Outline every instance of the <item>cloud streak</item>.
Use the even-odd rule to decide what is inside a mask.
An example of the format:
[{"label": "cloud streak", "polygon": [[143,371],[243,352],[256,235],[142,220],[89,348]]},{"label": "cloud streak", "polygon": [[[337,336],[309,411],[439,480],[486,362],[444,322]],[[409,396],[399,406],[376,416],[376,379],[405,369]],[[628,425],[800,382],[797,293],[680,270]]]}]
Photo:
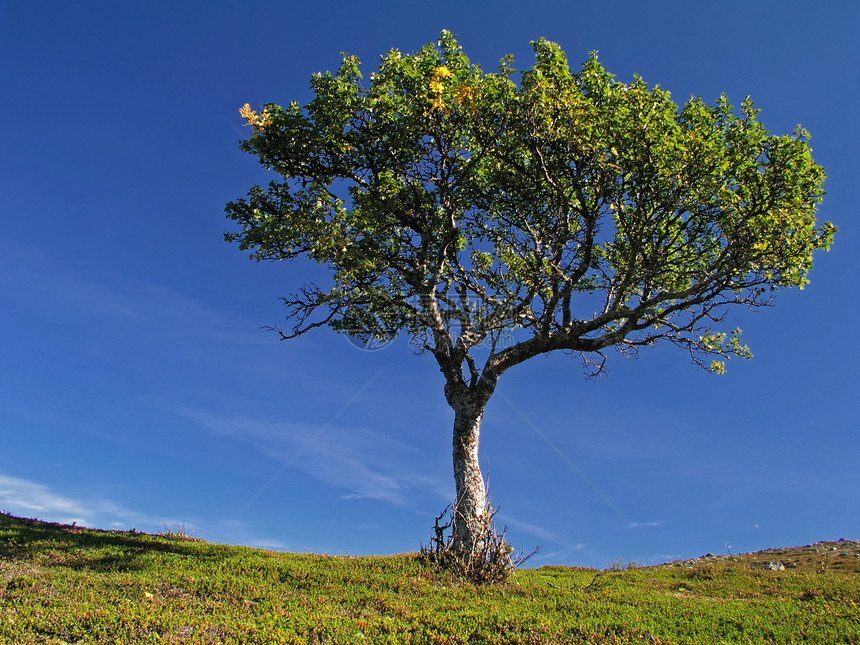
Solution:
[{"label": "cloud streak", "polygon": [[178,524],[174,521],[128,510],[113,502],[102,498],[90,499],[80,499],[59,493],[50,486],[31,480],[0,474],[0,509],[16,515],[69,524],[73,523],[97,527],[143,527]]},{"label": "cloud streak", "polygon": [[222,415],[202,410],[174,407],[175,412],[213,433],[229,436],[251,445],[264,454],[283,464],[281,471],[272,471],[275,477],[287,467],[294,467],[326,485],[344,490],[343,499],[374,499],[407,506],[420,489],[438,493],[444,489],[434,478],[424,472],[427,467],[419,450],[414,446],[395,438],[384,432],[359,426],[333,424],[334,418],[328,424],[316,426],[285,421],[237,415]]},{"label": "cloud streak", "polygon": [[234,520],[241,513],[271,484],[278,478],[283,471],[287,468],[318,438],[376,379],[382,371],[381,369],[351,397],[347,403],[338,410],[333,417],[314,434],[275,474],[272,478],[257,491],[233,517]]},{"label": "cloud streak", "polygon": [[49,487],[33,481],[8,476],[0,475],[0,507],[9,512],[20,515],[43,514],[58,518],[58,521],[67,523],[76,522],[84,523],[91,510],[79,501],[54,492]]},{"label": "cloud streak", "polygon": [[543,439],[546,444],[603,500],[616,514],[629,524],[631,521],[603,491],[589,478],[585,474],[577,465],[573,463],[561,449],[529,418],[505,395],[500,393],[499,395],[530,428]]}]

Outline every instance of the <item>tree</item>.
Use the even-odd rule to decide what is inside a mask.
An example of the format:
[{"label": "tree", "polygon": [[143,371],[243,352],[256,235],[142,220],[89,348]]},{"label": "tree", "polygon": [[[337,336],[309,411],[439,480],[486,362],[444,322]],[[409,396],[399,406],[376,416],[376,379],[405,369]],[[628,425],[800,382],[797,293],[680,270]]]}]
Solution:
[{"label": "tree", "polygon": [[240,112],[254,131],[240,146],[281,178],[226,206],[227,214],[240,228],[224,236],[258,261],[309,258],[331,269],[331,285],[308,284],[284,300],[293,328],[278,331],[284,340],[323,326],[368,339],[386,340],[406,332],[419,340],[419,351],[433,355],[445,379],[444,394],[453,411],[453,460],[455,483],[453,548],[468,560],[486,539],[488,506],[477,452],[482,414],[502,374],[519,363],[547,352],[564,351],[581,356],[590,375],[601,373],[610,347],[632,356],[641,348],[664,340],[686,349],[698,365],[721,374],[726,358],[752,356],[736,330],[722,330],[723,318],[732,305],[767,306],[778,289],[806,285],[814,250],[829,248],[836,227],[815,220],[825,174],[811,158],[807,132],[798,127],[791,136],[772,136],[756,119],[757,111],[748,97],[736,111],[723,94],[712,107],[694,96],[680,108],[660,86],[650,87],[638,76],[629,85],[615,80],[592,53],[576,74],[559,46],[543,39],[532,43],[536,61],[530,70],[515,72],[512,56],[503,58],[498,73],[486,73],[471,63],[451,34],[444,31],[438,41],[409,56],[390,50],[364,85],[356,57],[344,55],[339,71],[312,76],[313,99],[306,106],[266,104],[259,114],[246,104]]}]

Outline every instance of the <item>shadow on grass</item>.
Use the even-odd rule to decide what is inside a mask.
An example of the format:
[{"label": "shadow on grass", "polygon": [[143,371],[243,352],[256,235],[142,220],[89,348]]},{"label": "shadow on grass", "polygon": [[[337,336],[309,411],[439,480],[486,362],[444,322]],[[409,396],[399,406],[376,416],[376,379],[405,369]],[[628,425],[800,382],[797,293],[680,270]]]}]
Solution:
[{"label": "shadow on grass", "polygon": [[145,567],[143,560],[152,554],[172,554],[182,556],[192,556],[197,559],[216,558],[223,548],[189,538],[173,535],[154,535],[132,531],[110,531],[86,528],[17,517],[0,512],[0,561],[32,561],[37,559],[40,566],[61,566],[75,569],[99,571],[135,571]]}]

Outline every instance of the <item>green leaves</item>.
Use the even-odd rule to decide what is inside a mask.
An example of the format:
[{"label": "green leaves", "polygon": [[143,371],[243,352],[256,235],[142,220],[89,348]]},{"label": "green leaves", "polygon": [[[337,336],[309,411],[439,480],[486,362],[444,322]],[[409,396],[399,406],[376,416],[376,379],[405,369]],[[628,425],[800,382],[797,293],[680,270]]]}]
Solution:
[{"label": "green leaves", "polygon": [[753,355],[749,348],[739,342],[742,331],[739,327],[727,334],[723,332],[718,333],[708,332],[701,336],[699,350],[704,353],[722,357],[726,360],[714,359],[708,368],[711,372],[722,375],[725,370],[725,361],[734,356],[746,359],[751,359]]},{"label": "green leaves", "polygon": [[[829,248],[836,227],[815,219],[825,173],[811,158],[807,133],[799,126],[791,136],[773,136],[756,119],[759,111],[747,96],[737,111],[723,94],[712,106],[695,96],[679,107],[668,92],[637,77],[625,85],[605,70],[593,51],[578,71],[572,71],[559,46],[543,39],[533,42],[535,65],[520,73],[505,56],[498,73],[486,74],[469,60],[449,31],[413,55],[389,50],[365,82],[357,58],[345,55],[337,72],[314,75],[310,83],[315,97],[308,105],[264,106],[261,112],[243,112],[255,130],[240,146],[281,178],[226,207],[240,229],[225,236],[260,261],[309,257],[331,268],[334,287],[324,298],[292,299],[301,324],[320,313],[324,325],[366,334],[397,328],[429,331],[438,357],[458,346],[465,354],[494,330],[524,326],[536,340],[487,363],[500,371],[532,354],[559,349],[594,352],[609,346],[628,348],[664,340],[684,346],[696,355],[743,355],[746,349],[712,336],[706,323],[721,319],[726,305],[766,305],[771,290],[805,286],[814,251]],[[456,344],[451,319],[470,332]],[[422,304],[404,306],[411,297]],[[311,328],[298,324],[295,334]]]}]

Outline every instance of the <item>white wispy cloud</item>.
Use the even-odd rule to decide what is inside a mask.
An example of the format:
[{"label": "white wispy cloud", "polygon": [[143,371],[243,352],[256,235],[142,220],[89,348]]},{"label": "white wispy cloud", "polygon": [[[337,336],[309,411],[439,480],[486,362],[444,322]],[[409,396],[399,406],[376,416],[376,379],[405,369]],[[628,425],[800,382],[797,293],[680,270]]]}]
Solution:
[{"label": "white wispy cloud", "polygon": [[140,528],[144,530],[154,530],[161,526],[173,526],[181,523],[170,518],[154,516],[130,510],[110,500],[102,498],[77,498],[58,492],[52,487],[33,480],[0,474],[0,509],[18,516],[35,517],[43,520],[69,524],[73,523],[100,528]]},{"label": "white wispy cloud", "polygon": [[652,555],[647,558],[647,564],[651,565],[664,563],[676,561],[684,558],[683,554],[673,553],[675,554],[656,554]]},{"label": "white wispy cloud", "polygon": [[631,522],[627,528],[637,528],[656,527],[661,524],[658,522]]},{"label": "white wispy cloud", "polygon": [[45,521],[102,529],[125,530],[135,529],[148,533],[181,529],[190,535],[232,544],[241,544],[256,548],[281,551],[291,550],[292,546],[281,539],[259,534],[242,522],[230,521],[225,522],[183,521],[165,516],[158,516],[129,509],[109,499],[88,497],[76,497],[58,491],[54,487],[29,479],[0,474],[0,510],[21,517],[30,517]]},{"label": "white wispy cloud", "polygon": [[214,433],[229,436],[250,444],[279,464],[288,464],[330,486],[345,489],[344,499],[371,498],[401,505],[409,503],[411,496],[418,490],[437,492],[445,487],[439,485],[433,477],[424,472],[427,468],[418,449],[385,433],[359,426],[343,425],[332,425],[320,433],[322,427],[240,415],[221,415],[206,411],[174,407],[175,412]]},{"label": "white wispy cloud", "polygon": [[[540,525],[516,519],[499,513],[496,517],[498,524],[502,524],[517,533],[529,535],[540,541],[540,547],[534,555],[527,560],[526,566],[538,566],[542,563],[570,563],[574,561],[575,556],[587,548],[587,543],[571,543],[567,538],[552,530]],[[526,554],[539,545],[530,545],[526,544],[522,548]],[[507,539],[521,540],[520,536],[514,539],[509,533]],[[519,546],[519,540],[515,543]]]},{"label": "white wispy cloud", "polygon": [[0,505],[5,511],[19,515],[43,514],[65,523],[77,522],[85,523],[87,518],[91,513],[91,509],[79,501],[57,493],[46,486],[36,482],[24,479],[0,475]]},{"label": "white wispy cloud", "polygon": [[250,547],[274,551],[290,551],[295,552],[299,550],[293,545],[285,541],[282,537],[274,538],[268,535],[259,533],[257,529],[239,520],[222,520],[209,526],[210,535],[207,539],[212,539],[217,542],[232,544],[238,544]]},{"label": "white wispy cloud", "polygon": [[247,540],[242,540],[241,543],[245,546],[272,551],[288,551],[289,547],[288,544],[280,540],[274,539],[270,539],[263,537],[257,537]]},{"label": "white wispy cloud", "polygon": [[498,514],[495,519],[497,524],[502,524],[519,532],[525,533],[545,542],[557,543],[561,543],[565,542],[564,538],[554,531],[532,523],[519,520],[503,514]]},{"label": "white wispy cloud", "polygon": [[553,550],[540,550],[528,563],[532,565],[536,565],[543,563],[566,566],[572,566],[576,560],[589,546],[585,543],[578,543],[569,545]]}]

